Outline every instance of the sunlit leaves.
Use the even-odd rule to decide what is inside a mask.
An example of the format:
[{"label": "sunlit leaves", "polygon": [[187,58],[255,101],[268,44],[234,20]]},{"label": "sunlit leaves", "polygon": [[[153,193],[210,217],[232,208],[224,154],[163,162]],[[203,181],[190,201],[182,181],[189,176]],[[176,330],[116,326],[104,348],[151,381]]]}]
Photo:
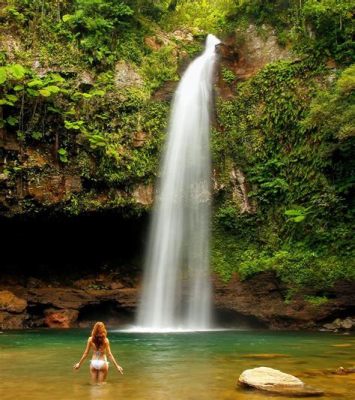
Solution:
[{"label": "sunlit leaves", "polygon": [[21,80],[25,77],[26,71],[26,70],[22,65],[18,64],[10,64],[12,65],[2,66],[0,68],[0,85],[4,84],[6,81],[10,81]]},{"label": "sunlit leaves", "polygon": [[4,67],[0,67],[0,84],[4,84],[2,83],[6,82],[7,76],[6,68]]},{"label": "sunlit leaves", "polygon": [[303,221],[306,217],[309,212],[309,208],[299,207],[297,208],[285,210],[284,214],[288,217],[288,220],[294,222],[298,223]]},{"label": "sunlit leaves", "polygon": [[303,123],[305,127],[316,128],[321,132],[331,137],[335,137],[343,140],[355,136],[355,128],[354,124],[355,116],[355,65],[353,65],[343,71],[339,78],[336,82],[335,87],[319,92],[317,97],[312,101],[309,114]]},{"label": "sunlit leaves", "polygon": [[68,154],[66,149],[62,148],[61,147],[58,151],[58,155],[61,162],[66,163],[68,162]]},{"label": "sunlit leaves", "polygon": [[71,130],[82,130],[84,127],[85,122],[82,120],[73,121],[65,120],[64,123],[65,128]]}]

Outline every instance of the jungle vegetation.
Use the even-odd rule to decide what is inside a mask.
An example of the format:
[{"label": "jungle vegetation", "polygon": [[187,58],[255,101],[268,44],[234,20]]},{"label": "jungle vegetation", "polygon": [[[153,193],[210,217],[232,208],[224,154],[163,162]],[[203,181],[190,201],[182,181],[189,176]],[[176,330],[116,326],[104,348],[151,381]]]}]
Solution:
[{"label": "jungle vegetation", "polygon": [[[88,207],[102,207],[92,196],[103,188],[113,195],[108,207],[119,207],[129,200],[115,198],[116,188],[130,192],[132,184],[154,182],[167,123],[169,100],[153,95],[167,82],[177,81],[183,65],[201,50],[206,32],[215,33],[223,39],[253,24],[265,35],[265,25],[274,28],[280,46],[287,47],[294,55],[293,61],[282,60],[267,65],[253,77],[241,83],[228,69],[223,71],[223,80],[235,91],[232,100],[217,99],[216,120],[211,139],[214,166],[224,187],[214,198],[212,260],[215,271],[228,281],[235,272],[245,279],[259,272],[272,270],[281,281],[291,284],[295,288],[314,287],[321,298],[326,298],[327,290],[339,279],[355,279],[353,231],[354,221],[354,97],[355,79],[353,29],[354,3],[350,0],[51,0],[7,0],[0,5],[0,38],[8,44],[0,50],[0,125],[26,146],[53,145],[56,168],[78,172],[85,182],[86,192],[72,196],[63,207],[67,213],[80,213]],[[232,166],[242,170],[250,186],[249,197],[255,206],[252,212],[242,212],[233,200],[230,173]],[[20,159],[15,158],[3,165],[1,173],[10,180],[20,175],[28,179],[47,171],[24,167]],[[128,65],[137,82],[127,86],[117,85],[117,63]],[[144,146],[134,146],[136,132],[145,132]],[[193,40],[187,41],[180,36],[190,34]],[[153,36],[153,45],[146,42]]]}]

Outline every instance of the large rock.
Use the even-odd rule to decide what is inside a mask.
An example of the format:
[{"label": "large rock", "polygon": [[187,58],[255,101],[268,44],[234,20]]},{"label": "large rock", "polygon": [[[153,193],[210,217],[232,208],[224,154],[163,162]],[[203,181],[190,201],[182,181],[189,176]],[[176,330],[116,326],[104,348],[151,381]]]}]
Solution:
[{"label": "large rock", "polygon": [[7,290],[2,290],[4,291],[0,291],[0,329],[18,329],[23,327],[24,322],[28,315],[24,312],[27,306],[27,302],[25,299],[18,297],[13,293]]},{"label": "large rock", "polygon": [[22,329],[24,326],[25,320],[27,319],[28,315],[25,313],[21,313],[17,314],[4,311],[0,311],[0,329]]},{"label": "large rock", "polygon": [[94,312],[97,307],[102,310],[102,305],[111,305],[116,311],[118,318],[121,314],[124,316],[131,314],[136,307],[137,303],[138,295],[136,288],[127,288],[123,283],[116,280],[111,282],[109,286],[104,286],[104,282],[99,283],[98,279],[92,280],[86,280],[86,286],[84,279],[75,283],[77,288],[67,287],[50,287],[28,288],[18,286],[16,289],[16,294],[27,299],[29,304],[25,314],[15,320],[12,314],[6,312],[6,315],[0,315],[0,328],[5,329],[47,326],[51,328],[61,328],[76,327],[80,323],[84,323],[87,316],[88,310]]},{"label": "large rock", "polygon": [[[348,309],[351,310],[355,305],[355,295],[353,282],[340,281],[333,286],[329,291],[329,299],[325,304],[315,307],[304,299],[304,292],[295,295],[290,302],[285,302],[285,295],[291,287],[279,281],[273,272],[262,272],[246,280],[242,280],[235,274],[228,282],[224,282],[215,275],[213,282],[214,286],[214,302],[217,310],[228,310],[243,316],[253,317],[264,324],[273,329],[316,329],[323,325],[325,320],[331,315],[335,315]],[[313,295],[316,293],[311,291],[307,295]]]},{"label": "large rock", "polygon": [[153,94],[153,100],[160,101],[170,101],[172,100],[177,87],[178,83],[177,81],[165,81],[162,86],[157,89]]},{"label": "large rock", "polygon": [[116,87],[120,89],[135,86],[143,86],[143,79],[134,68],[134,67],[125,61],[119,61],[115,67],[115,73],[114,80]]},{"label": "large rock", "polygon": [[154,190],[153,185],[142,185],[143,184],[136,186],[136,187],[133,192],[132,195],[136,202],[140,204],[145,206],[149,206],[153,204]]},{"label": "large rock", "polygon": [[54,328],[68,328],[72,327],[74,322],[77,320],[79,313],[77,310],[64,309],[60,310],[52,309],[48,309],[43,313],[45,314],[44,323],[47,327]]},{"label": "large rock", "polygon": [[355,318],[353,317],[348,317],[344,319],[343,320],[339,318],[335,319],[333,322],[329,323],[323,325],[323,328],[326,330],[338,332],[336,331],[341,330],[351,330],[355,328]]},{"label": "large rock", "polygon": [[170,45],[172,44],[171,40],[165,35],[162,33],[158,33],[158,34],[151,36],[145,37],[144,42],[147,47],[154,51],[158,51],[161,47],[165,46]]},{"label": "large rock", "polygon": [[56,309],[69,309],[78,310],[87,305],[93,304],[97,304],[108,301],[114,301],[123,309],[134,309],[137,303],[138,295],[136,288],[127,288],[112,290],[97,288],[75,289],[68,287],[58,287],[54,288],[41,288],[28,290],[25,295],[31,304],[47,305],[49,309],[52,307]]},{"label": "large rock", "polygon": [[136,282],[125,272],[104,273],[86,276],[74,282],[69,286],[52,280],[51,284],[42,280],[32,277],[27,278],[19,276],[0,274],[0,329],[16,329],[45,327],[58,328],[73,327],[91,325],[93,320],[99,316],[112,326],[131,323],[133,319],[133,313],[137,305],[138,297],[138,290],[135,286]]},{"label": "large rock", "polygon": [[48,204],[54,204],[60,202],[69,198],[71,194],[80,192],[82,189],[81,179],[80,176],[73,175],[50,175],[48,176],[40,176],[33,179],[28,182],[28,195],[32,197],[41,203]]},{"label": "large rock", "polygon": [[[4,51],[5,52],[9,62],[13,62],[16,60],[16,56],[21,49],[21,42],[17,35],[9,33],[3,32],[0,35],[0,51]],[[0,8],[4,3],[5,2],[0,2]]]},{"label": "large rock", "polygon": [[252,369],[246,370],[239,376],[238,383],[243,386],[252,387],[261,390],[277,394],[295,396],[309,397],[312,396],[320,396],[324,394],[324,392],[320,390],[306,386],[301,380],[293,376],[271,368],[265,367],[260,367]]},{"label": "large rock", "polygon": [[194,39],[192,33],[189,31],[185,29],[180,29],[175,31],[171,34],[171,35],[174,40],[176,40],[184,42],[193,42]]},{"label": "large rock", "polygon": [[[269,26],[263,25],[262,31],[252,24],[246,29],[237,29],[234,34],[226,38],[222,43],[217,46],[217,51],[220,55],[220,72],[218,75],[218,80],[217,91],[218,95],[224,99],[228,99],[233,98],[237,81],[244,81],[254,76],[264,67],[268,64],[280,60],[294,60],[294,58],[288,49],[279,45],[277,36],[275,30]],[[232,82],[226,82],[223,78],[223,69],[231,72],[236,77]]]},{"label": "large rock", "polygon": [[253,213],[256,211],[256,207],[255,203],[249,196],[250,188],[245,175],[239,168],[233,167],[230,172],[230,180],[232,188],[232,198],[240,212],[241,213]]},{"label": "large rock", "polygon": [[26,309],[27,305],[27,301],[24,299],[18,297],[14,294],[7,290],[3,290],[5,291],[0,291],[0,311],[4,311],[12,313],[21,313]]},{"label": "large rock", "polygon": [[229,68],[234,72],[238,79],[244,80],[253,76],[267,64],[283,59],[292,60],[292,55],[288,49],[279,45],[276,33],[270,26],[263,25],[263,33],[260,33],[258,28],[254,25],[250,24],[246,31],[239,29],[235,32],[235,36],[228,38],[225,42],[218,46],[218,50],[221,55],[222,59]]}]

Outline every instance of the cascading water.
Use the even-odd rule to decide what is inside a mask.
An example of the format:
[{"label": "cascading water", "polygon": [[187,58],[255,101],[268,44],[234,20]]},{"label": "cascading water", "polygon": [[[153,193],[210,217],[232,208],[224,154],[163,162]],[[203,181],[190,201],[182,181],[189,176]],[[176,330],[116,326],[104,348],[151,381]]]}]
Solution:
[{"label": "cascading water", "polygon": [[211,310],[211,293],[209,273],[209,234],[210,212],[210,159],[209,146],[210,112],[214,64],[216,57],[215,46],[220,42],[214,35],[208,35],[204,53],[192,62],[184,74],[175,94],[170,120],[170,126],[161,171],[161,178],[151,224],[141,302],[138,313],[138,326],[142,329],[154,331],[163,330],[202,330],[210,328]]}]

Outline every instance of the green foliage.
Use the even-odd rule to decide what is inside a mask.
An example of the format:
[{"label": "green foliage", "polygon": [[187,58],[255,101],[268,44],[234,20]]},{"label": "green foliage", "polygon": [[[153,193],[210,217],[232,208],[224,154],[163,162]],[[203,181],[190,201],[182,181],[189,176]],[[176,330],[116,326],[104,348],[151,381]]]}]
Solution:
[{"label": "green foliage", "polygon": [[297,223],[304,221],[308,213],[308,211],[309,209],[303,207],[299,207],[295,209],[293,209],[285,210],[284,214],[288,217],[289,217],[288,221],[296,222]]},{"label": "green foliage", "polygon": [[116,59],[113,53],[119,33],[126,28],[134,11],[123,2],[100,0],[76,0],[73,5],[74,9],[74,14],[67,14],[62,17],[63,22],[66,24],[72,33],[74,38],[78,41],[79,47],[89,54],[89,61],[92,63],[96,61],[100,62],[105,59],[105,62],[110,63]]},{"label": "green foliage", "polygon": [[[16,29],[22,34],[24,43],[29,47],[36,48],[42,62],[47,63],[49,59],[61,64],[61,66],[88,63],[100,68],[111,66],[121,55],[125,56],[129,54],[137,59],[141,55],[143,47],[143,39],[146,29],[141,26],[128,1],[92,0],[77,0],[72,2],[52,0],[45,2],[41,0],[28,1],[20,0],[8,0],[9,6],[0,12],[0,20],[10,25],[12,30]],[[126,50],[129,41],[131,52]]]},{"label": "green foliage", "polygon": [[6,66],[0,67],[0,85],[4,84],[8,79],[10,81],[15,80],[21,80],[25,77],[26,71],[26,70],[22,65],[18,64],[13,64]]},{"label": "green foliage", "polygon": [[309,37],[309,44],[312,48],[320,53],[324,52],[328,55],[332,56],[338,61],[347,63],[354,62],[354,46],[352,38],[354,31],[353,19],[354,5],[353,1],[349,0],[305,0],[301,13],[305,21],[305,26],[309,25],[316,35]]},{"label": "green foliage", "polygon": [[275,26],[278,27],[286,26],[293,8],[300,4],[298,1],[288,0],[237,0],[235,3],[235,8],[230,16],[235,18],[240,16],[247,17],[259,25],[266,23],[270,23]]},{"label": "green foliage", "polygon": [[[103,149],[105,156],[101,160],[98,166],[97,174],[112,185],[118,185],[127,182],[147,180],[156,173],[157,169],[163,134],[166,128],[167,119],[168,105],[163,103],[153,103],[142,106],[135,114],[122,114],[120,122],[115,129],[115,133],[106,137],[106,145]],[[137,147],[133,146],[134,137],[137,132],[144,132],[145,137],[144,144]],[[131,142],[131,146],[126,145]]]},{"label": "green foliage", "polygon": [[201,29],[204,33],[221,33],[226,26],[226,16],[233,10],[234,2],[233,0],[195,0],[185,1],[183,0],[178,2],[175,9],[171,10],[172,12],[165,14],[161,22],[170,29],[183,28],[188,28],[197,34],[201,32]]},{"label": "green foliage", "polygon": [[22,140],[28,135],[36,139],[40,136],[39,132],[43,132],[43,126],[40,126],[43,116],[41,113],[45,110],[46,113],[51,111],[58,97],[66,94],[65,81],[59,74],[52,73],[42,77],[35,75],[33,71],[19,64],[9,64],[4,66],[0,67],[0,105],[4,106],[3,114],[0,120],[1,126],[7,126],[10,131],[16,129],[17,135]]},{"label": "green foliage", "polygon": [[[2,80],[0,87],[0,98],[4,107],[1,122],[8,132],[16,134],[19,139],[28,145],[38,143],[53,146],[56,156],[62,164],[77,168],[92,186],[111,187],[126,185],[130,186],[150,180],[156,173],[162,140],[166,127],[169,105],[161,102],[147,102],[148,89],[136,87],[118,91],[112,83],[112,74],[102,74],[96,84],[83,92],[74,86],[71,80],[66,79],[56,73],[49,73],[40,77],[31,69],[16,65],[7,65],[0,68]],[[144,138],[135,144],[137,134]],[[97,203],[90,200],[91,207]],[[9,164],[8,170],[15,171]],[[80,158],[75,156],[78,152],[78,145]],[[114,207],[114,201],[109,203]]]},{"label": "green foliage", "polygon": [[161,86],[162,83],[166,81],[176,80],[178,79],[177,70],[177,60],[176,55],[174,55],[173,47],[169,46],[164,46],[159,50],[152,53],[148,59],[148,56],[142,66],[142,72],[146,79],[147,84],[150,90],[154,90]]},{"label": "green foliage", "polygon": [[354,248],[352,242],[354,214],[350,195],[353,189],[353,159],[354,145],[352,129],[353,79],[352,67],[345,70],[332,85],[329,77],[336,80],[327,70],[308,61],[293,63],[282,61],[267,66],[257,75],[248,81],[238,85],[235,100],[221,101],[217,104],[218,129],[213,132],[212,143],[213,157],[222,180],[229,176],[230,167],[237,165],[245,174],[250,186],[248,197],[256,203],[256,212],[251,214],[241,214],[233,199],[228,179],[223,181],[226,186],[216,207],[213,258],[214,269],[226,280],[235,272],[245,279],[263,271],[274,271],[277,277],[289,285],[327,288],[340,279],[354,279],[355,267],[353,261]]},{"label": "green foliage", "polygon": [[317,290],[329,289],[336,281],[346,279],[351,280],[355,280],[355,271],[353,259],[330,254],[326,252],[322,253],[310,250],[308,246],[304,244],[284,245],[278,250],[273,251],[263,244],[254,240],[249,243],[244,243],[240,234],[236,236],[229,233],[215,232],[212,253],[212,261],[216,272],[225,280],[229,280],[233,273],[237,273],[241,279],[247,279],[259,273],[266,271],[273,271],[278,278],[282,281],[295,289],[304,287],[308,287]]},{"label": "green foliage", "polygon": [[339,62],[347,64],[354,62],[354,47],[352,38],[354,33],[354,26],[352,20],[354,8],[353,1],[349,0],[269,0],[237,0],[234,9],[228,16],[229,24],[233,27],[237,21],[241,23],[246,20],[251,20],[259,26],[263,24],[269,24],[276,28],[280,43],[285,44],[290,41],[298,51],[317,58],[332,57]]},{"label": "green foliage", "polygon": [[308,296],[304,296],[304,298],[307,302],[316,307],[319,307],[327,303],[330,300],[325,296],[312,296],[306,295]]},{"label": "green foliage", "polygon": [[355,136],[355,129],[353,121],[355,120],[355,107],[354,103],[355,97],[355,65],[353,65],[343,71],[333,87],[319,92],[317,96],[313,101],[311,105],[310,112],[303,124],[308,128],[316,128],[329,137],[343,141]]},{"label": "green foliage", "polygon": [[[231,70],[222,67],[222,79],[230,86],[236,85],[234,99],[217,101],[217,119],[211,138],[213,161],[220,190],[216,199],[214,212],[212,258],[214,269],[227,281],[235,272],[245,279],[268,270],[291,287],[329,288],[338,279],[354,279],[353,212],[354,127],[354,86],[352,4],[347,0],[279,0],[273,1],[247,0],[158,0],[77,0],[73,1],[9,0],[0,11],[2,31],[19,41],[13,52],[0,51],[0,103],[2,110],[0,123],[7,133],[19,137],[22,147],[31,146],[42,149],[55,160],[54,167],[74,171],[83,178],[86,191],[70,196],[65,210],[73,214],[106,208],[125,207],[126,212],[141,213],[130,194],[137,184],[152,182],[156,174],[169,112],[169,103],[151,100],[150,95],[166,82],[179,79],[177,71],[182,58],[195,56],[200,51],[207,31],[225,37],[239,29],[237,44],[249,39],[243,31],[252,21],[262,35],[269,31],[262,24],[273,25],[280,43],[298,51],[298,61],[281,61],[268,65],[252,78],[241,84]],[[141,75],[143,83],[135,86],[119,87],[115,81],[115,65],[118,60],[125,62]],[[231,182],[231,169],[237,166],[246,176],[246,193],[252,206],[248,212],[243,212],[235,197],[236,182]],[[27,174],[25,164],[14,156],[9,158],[1,173],[9,180]],[[315,305],[324,304],[323,296],[309,296],[306,300]],[[194,41],[179,39],[186,34],[193,34]],[[153,38],[157,45],[149,46],[147,37]],[[90,80],[82,79],[89,72]]]},{"label": "green foliage", "polygon": [[66,149],[62,148],[61,147],[58,151],[59,158],[61,162],[66,163],[68,162],[68,154]]},{"label": "green foliage", "polygon": [[222,68],[222,71],[221,71],[223,79],[226,83],[230,85],[231,84],[236,80],[236,76],[235,75],[231,70],[226,68]]},{"label": "green foliage", "polygon": [[[328,176],[332,179],[335,193],[340,196],[350,196],[351,191],[354,187],[354,177],[353,173],[355,165],[353,156],[355,147],[355,130],[354,126],[355,114],[355,66],[351,66],[343,71],[336,82],[330,88],[319,91],[311,104],[309,113],[303,122],[303,127],[313,131],[315,140],[322,140],[322,146],[331,161],[329,163],[332,167],[328,172]],[[329,143],[326,148],[325,143]]]}]

